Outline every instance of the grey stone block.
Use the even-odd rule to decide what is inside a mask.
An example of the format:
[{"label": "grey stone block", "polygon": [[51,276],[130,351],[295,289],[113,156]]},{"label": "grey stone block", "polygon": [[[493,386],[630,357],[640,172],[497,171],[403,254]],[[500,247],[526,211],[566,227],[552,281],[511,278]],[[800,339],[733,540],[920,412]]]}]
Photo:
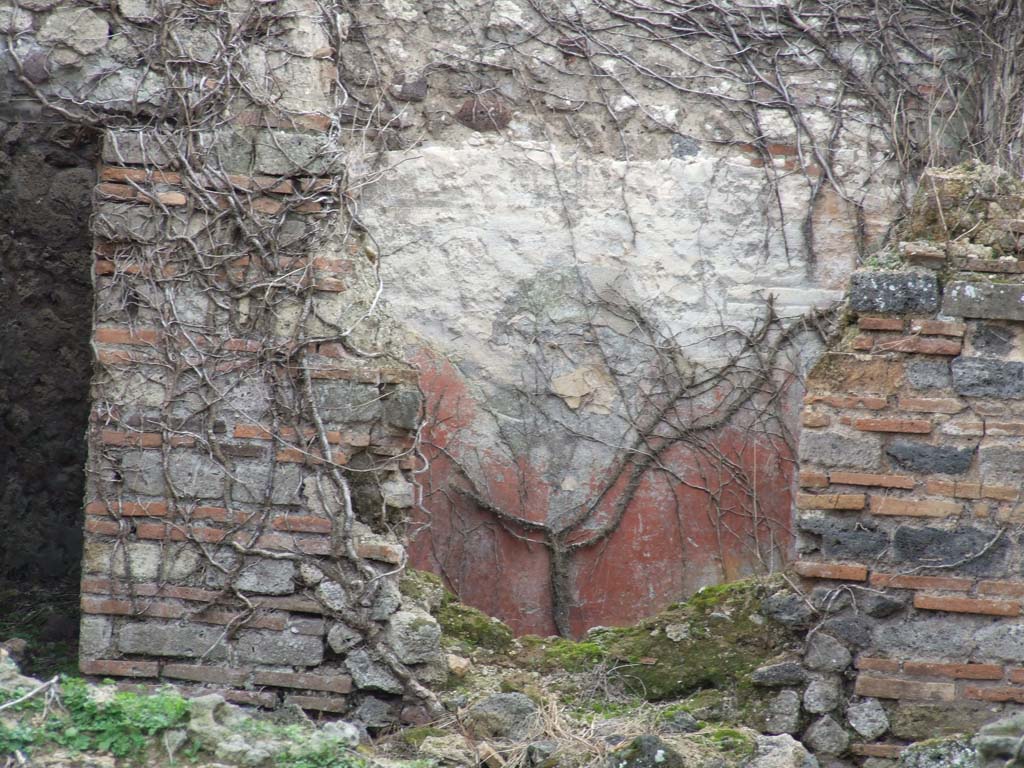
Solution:
[{"label": "grey stone block", "polygon": [[420,610],[402,610],[392,614],[387,631],[387,639],[390,646],[403,664],[426,662],[439,658],[440,653],[441,630],[436,620],[427,612]]},{"label": "grey stone block", "polygon": [[772,734],[780,734],[784,733],[793,734],[799,732],[801,721],[801,698],[798,692],[793,690],[782,690],[768,704],[765,716],[765,732]]},{"label": "grey stone block", "polygon": [[270,665],[295,666],[317,666],[323,661],[323,641],[318,637],[291,633],[250,630],[244,630],[238,633],[235,644],[236,654],[239,661]]},{"label": "grey stone block", "polygon": [[1024,656],[1024,624],[1003,622],[982,628],[976,636],[979,652],[986,660],[997,661],[1010,661],[1019,662]]},{"label": "grey stone block", "polygon": [[959,357],[953,360],[951,367],[954,390],[960,395],[974,397],[990,397],[1004,399],[1024,399],[1024,363],[993,358],[971,357]]},{"label": "grey stone block", "polygon": [[839,706],[842,696],[842,689],[841,682],[838,676],[829,675],[825,676],[816,676],[808,685],[804,692],[803,701],[804,710],[812,714],[822,714],[833,711]]},{"label": "grey stone block", "polygon": [[852,728],[861,736],[870,740],[876,739],[883,735],[889,728],[889,722],[887,714],[884,708],[877,699],[867,699],[859,703],[850,705],[846,710],[847,720]]},{"label": "grey stone block", "polygon": [[360,689],[372,689],[392,693],[403,693],[403,687],[400,681],[383,664],[376,660],[364,649],[360,649],[349,654],[345,663],[356,687]]},{"label": "grey stone block", "polygon": [[825,715],[810,726],[804,734],[803,743],[814,752],[830,755],[839,755],[846,751],[849,745],[850,739],[849,735],[842,726],[829,716]]},{"label": "grey stone block", "polygon": [[227,655],[227,649],[223,641],[223,628],[193,624],[184,625],[148,623],[132,623],[120,628],[117,638],[117,646],[122,653],[152,656],[166,656],[194,658],[204,656],[210,660],[224,660]]},{"label": "grey stone block", "polygon": [[889,547],[889,533],[877,530],[872,524],[833,516],[803,515],[797,521],[799,530],[821,536],[821,550],[827,557],[841,559],[873,558],[882,554]]},{"label": "grey stone block", "polygon": [[821,632],[816,632],[808,641],[804,659],[804,665],[811,669],[818,671],[841,672],[848,668],[852,662],[852,656],[846,646],[836,638]]},{"label": "grey stone block", "polygon": [[161,496],[164,492],[164,476],[161,451],[155,450],[128,451],[122,458],[121,467],[121,473],[125,489],[137,494],[151,496]]},{"label": "grey stone block", "polygon": [[387,394],[383,402],[384,420],[393,427],[414,431],[419,424],[422,399],[418,390],[411,387],[399,387]]},{"label": "grey stone block", "polygon": [[831,618],[822,623],[821,629],[836,637],[849,646],[862,649],[870,644],[874,622],[867,619],[862,615],[849,615],[847,616],[839,616]]},{"label": "grey stone block", "polygon": [[246,563],[235,580],[235,586],[240,590],[257,594],[280,595],[292,594],[295,590],[295,563],[287,560],[271,560],[260,558],[248,558]]},{"label": "grey stone block", "polygon": [[222,466],[208,456],[192,451],[174,451],[169,461],[169,476],[176,491],[182,496],[200,499],[220,499],[224,497],[226,473]]},{"label": "grey stone block", "polygon": [[903,567],[948,566],[963,562],[954,570],[956,575],[997,576],[1005,574],[1009,542],[1005,535],[994,541],[997,532],[984,530],[974,527],[959,527],[951,530],[935,527],[918,527],[900,526],[893,535],[892,558]]},{"label": "grey stone block", "polygon": [[911,313],[932,313],[938,309],[939,301],[938,281],[933,273],[906,271],[894,272],[874,271],[857,271],[852,276],[850,290],[850,306],[855,312],[886,313],[900,314]]},{"label": "grey stone block", "polygon": [[381,396],[376,386],[362,383],[345,381],[326,381],[315,384],[315,397],[323,419],[330,423],[359,422],[375,421],[380,418],[382,411]]},{"label": "grey stone block", "polygon": [[[270,468],[266,461],[240,461],[236,462],[232,475],[234,480],[231,490],[232,501],[257,504],[262,503],[267,476]],[[301,491],[303,479],[303,470],[301,465],[293,463],[280,463],[275,465],[271,496],[271,503],[281,505],[298,505],[302,503]]]},{"label": "grey stone block", "polygon": [[807,681],[808,677],[807,671],[800,664],[791,661],[763,666],[753,671],[750,675],[750,681],[756,685],[768,687],[777,687],[801,685]]},{"label": "grey stone block", "polygon": [[85,615],[81,618],[79,640],[79,650],[82,658],[92,659],[104,657],[108,655],[112,640],[112,619],[106,616],[92,615]]},{"label": "grey stone block", "polygon": [[1024,283],[1003,283],[952,281],[946,285],[943,298],[942,309],[943,314],[958,317],[1015,320],[1024,320]]},{"label": "grey stone block", "polygon": [[[957,620],[932,617],[920,618],[912,616],[902,621],[880,622],[875,628],[872,645],[879,654],[907,658],[963,659],[968,657],[976,647],[975,632],[988,621],[965,616]],[[1024,637],[1019,650],[1024,651]]]},{"label": "grey stone block", "polygon": [[1017,444],[1009,443],[996,443],[982,446],[979,451],[979,465],[981,477],[984,482],[995,484],[1001,481],[1006,484],[1013,485],[1020,484],[1024,476],[1024,451]]},{"label": "grey stone block", "polygon": [[934,445],[907,439],[895,439],[886,449],[886,453],[898,467],[915,472],[927,474],[945,474],[950,475],[966,473],[973,462],[974,448],[960,448],[952,446]]},{"label": "grey stone block", "polygon": [[814,611],[803,596],[786,591],[772,595],[762,602],[761,611],[772,620],[789,627],[796,627],[807,626],[814,616]]},{"label": "grey stone block", "polygon": [[1003,325],[984,323],[979,323],[972,331],[970,335],[970,341],[973,351],[989,356],[998,357],[1004,357],[1013,351],[1016,334],[1014,329]]},{"label": "grey stone block", "polygon": [[464,721],[473,735],[478,738],[523,738],[529,734],[539,714],[538,706],[525,694],[514,692],[493,694],[475,703],[467,710]]},{"label": "grey stone block", "polygon": [[950,369],[950,363],[946,360],[911,360],[906,365],[905,370],[906,380],[914,389],[943,389],[948,388],[953,384]]},{"label": "grey stone block", "polygon": [[799,455],[802,461],[825,466],[872,470],[879,469],[881,465],[881,440],[875,436],[846,436],[831,432],[805,430],[800,437]]}]

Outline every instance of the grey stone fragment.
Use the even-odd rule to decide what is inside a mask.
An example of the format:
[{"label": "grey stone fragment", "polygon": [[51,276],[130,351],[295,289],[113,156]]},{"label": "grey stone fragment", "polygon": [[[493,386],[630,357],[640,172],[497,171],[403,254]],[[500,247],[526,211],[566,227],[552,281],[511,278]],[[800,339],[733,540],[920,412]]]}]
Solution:
[{"label": "grey stone fragment", "polygon": [[431,661],[439,657],[441,630],[436,620],[427,612],[413,609],[398,611],[391,616],[387,631],[388,644],[403,663],[418,663]]},{"label": "grey stone fragment", "polygon": [[158,496],[164,494],[164,476],[161,451],[153,450],[128,451],[122,458],[121,465],[121,475],[125,489],[137,494],[151,496]]},{"label": "grey stone fragment", "polygon": [[519,739],[528,737],[536,722],[538,714],[537,705],[525,694],[516,692],[494,694],[475,703],[468,708],[465,717],[466,724],[472,734],[478,738],[506,738]]},{"label": "grey stone fragment", "polygon": [[995,357],[1003,357],[1012,352],[1016,335],[1013,329],[1006,326],[986,323],[978,323],[969,336],[973,352]]},{"label": "grey stone fragment", "polygon": [[829,715],[825,715],[813,723],[804,734],[803,741],[813,752],[829,755],[840,755],[849,747],[850,738],[846,730]]},{"label": "grey stone fragment", "polygon": [[329,580],[323,580],[316,588],[316,597],[326,606],[333,611],[342,612],[346,610],[350,607],[352,600],[344,586],[336,582]]},{"label": "grey stone fragment", "polygon": [[1019,444],[1005,443],[983,445],[979,451],[979,465],[981,477],[984,482],[996,484],[1001,481],[1007,484],[1019,484],[1024,474],[1024,451],[1019,448]]},{"label": "grey stone fragment", "polygon": [[79,651],[82,658],[92,659],[105,657],[109,652],[112,640],[112,621],[110,617],[95,615],[83,615],[80,624]]},{"label": "grey stone fragment", "polygon": [[850,520],[840,515],[822,514],[803,514],[797,519],[797,524],[801,531],[814,534],[821,537],[820,547],[823,554],[830,558],[843,559],[873,558],[882,554],[889,547],[889,534],[876,528],[870,521]]},{"label": "grey stone fragment", "polygon": [[337,653],[342,654],[346,653],[357,645],[362,641],[362,637],[360,633],[343,623],[339,622],[331,626],[328,632],[327,641],[332,650]]},{"label": "grey stone fragment", "polygon": [[270,560],[263,558],[250,558],[235,580],[235,585],[238,589],[259,594],[278,595],[292,594],[295,590],[295,563],[288,560]]},{"label": "grey stone fragment", "polygon": [[315,395],[322,418],[329,423],[360,422],[374,421],[381,417],[382,411],[380,394],[376,386],[350,381],[323,381],[315,384]]},{"label": "grey stone fragment", "polygon": [[680,754],[666,742],[657,736],[653,735],[643,735],[635,738],[628,744],[617,748],[614,753],[608,756],[603,763],[605,768],[685,768],[686,764]]},{"label": "grey stone fragment", "polygon": [[1020,743],[1024,735],[1024,713],[1017,713],[984,726],[980,731],[975,741],[982,766],[1000,766],[1017,766],[1020,762]]},{"label": "grey stone fragment", "polygon": [[906,608],[906,601],[887,594],[867,593],[860,601],[860,606],[866,615],[876,618],[886,618]]},{"label": "grey stone fragment", "polygon": [[809,668],[818,671],[842,672],[853,662],[850,652],[844,644],[832,636],[817,631],[808,641],[803,663]]},{"label": "grey stone fragment", "polygon": [[325,137],[321,135],[296,133],[287,131],[259,131],[255,143],[255,170],[259,173],[271,175],[328,175],[341,169],[340,160],[334,159],[342,155],[336,149],[325,145]]},{"label": "grey stone fragment", "polygon": [[803,702],[804,709],[812,714],[822,714],[836,709],[840,704],[842,693],[841,681],[837,676],[831,675],[815,676],[804,691]]},{"label": "grey stone fragment", "polygon": [[950,281],[945,287],[942,305],[942,314],[959,317],[1016,320],[1024,320],[1024,283],[1000,283],[957,281]]},{"label": "grey stone fragment", "polygon": [[799,692],[792,690],[782,690],[768,704],[765,716],[765,731],[770,734],[779,734],[786,733],[793,734],[799,731],[801,719],[801,698]]},{"label": "grey stone fragment", "polygon": [[975,453],[972,448],[960,448],[952,446],[934,445],[907,439],[896,439],[886,449],[886,453],[900,468],[924,474],[962,474],[969,470]]},{"label": "grey stone fragment", "polygon": [[831,587],[817,586],[812,589],[809,597],[810,601],[816,610],[825,613],[832,613],[844,610],[852,604],[853,600],[849,590],[845,588],[836,589]]},{"label": "grey stone fragment", "polygon": [[889,722],[887,714],[884,708],[878,700],[871,698],[849,706],[846,711],[847,720],[852,728],[861,736],[869,740],[876,739],[889,730]]},{"label": "grey stone fragment", "polygon": [[237,656],[240,661],[271,665],[306,666],[316,666],[323,662],[323,642],[320,637],[282,632],[244,630],[238,633],[235,645]]},{"label": "grey stone fragment", "polygon": [[857,312],[905,314],[906,313],[933,313],[938,307],[939,292],[936,276],[930,273],[907,271],[894,272],[872,271],[858,271],[852,275],[850,289],[850,308]]},{"label": "grey stone fragment", "polygon": [[194,451],[174,451],[170,457],[168,475],[176,491],[182,496],[200,499],[221,499],[224,494],[226,473],[222,466],[210,457]]},{"label": "grey stone fragment", "polygon": [[839,639],[850,647],[862,648],[870,645],[874,623],[861,615],[834,616],[822,623],[821,629]]},{"label": "grey stone fragment", "polygon": [[1024,625],[1004,622],[992,624],[977,631],[975,635],[978,647],[986,659],[1006,661],[1018,661],[1024,657]]},{"label": "grey stone fragment", "polygon": [[991,531],[971,526],[960,526],[951,530],[932,526],[920,527],[902,526],[894,533],[892,551],[894,560],[908,566],[947,566],[958,564],[956,573],[977,576],[1004,575],[1010,544],[1005,535],[1000,536],[998,530]]},{"label": "grey stone fragment", "polygon": [[395,724],[398,719],[395,706],[374,696],[367,696],[352,713],[351,717],[367,728],[384,728]]},{"label": "grey stone fragment", "polygon": [[683,710],[675,710],[672,714],[665,718],[660,722],[661,730],[670,733],[691,733],[699,731],[702,727],[699,721],[691,714]]},{"label": "grey stone fragment", "polygon": [[402,597],[397,580],[389,578],[378,582],[380,586],[374,598],[370,616],[374,621],[385,621],[402,606]]},{"label": "grey stone fragment", "polygon": [[108,42],[109,26],[105,19],[90,9],[84,8],[66,8],[56,10],[47,16],[36,38],[41,43],[50,45],[59,44],[67,46],[84,55],[94,53],[104,47]]},{"label": "grey stone fragment", "polygon": [[412,431],[416,429],[420,420],[420,411],[422,403],[422,397],[417,389],[407,386],[400,386],[388,394],[383,401],[384,420],[391,426]]},{"label": "grey stone fragment", "polygon": [[121,627],[117,635],[117,647],[122,653],[152,656],[168,656],[192,658],[203,656],[210,660],[221,660],[226,658],[227,650],[223,641],[223,629],[219,627],[205,626],[195,624],[183,625],[148,623],[133,623]]},{"label": "grey stone fragment", "polygon": [[914,389],[943,389],[948,388],[953,384],[949,362],[945,360],[911,360],[906,364],[905,371],[906,380]]},{"label": "grey stone fragment", "polygon": [[770,596],[762,602],[761,611],[769,618],[785,626],[792,627],[807,626],[814,615],[814,611],[803,596],[788,591],[784,591]]},{"label": "grey stone fragment", "polygon": [[[898,764],[899,768],[976,768],[989,765],[983,760],[979,760],[979,752],[976,747],[977,741],[965,736],[941,740],[931,739],[923,743],[910,745],[900,756]],[[999,768],[1004,766],[1006,761],[998,762]]]},{"label": "grey stone fragment", "polygon": [[951,364],[951,370],[954,390],[960,395],[975,397],[988,397],[1004,399],[1024,399],[1024,363],[997,358],[969,357],[960,356],[954,359]]},{"label": "grey stone fragment", "polygon": [[[233,483],[231,489],[231,499],[237,502],[258,504],[263,502],[264,495],[269,468],[265,461],[236,461],[233,473]],[[275,464],[271,491],[271,503],[279,505],[298,505],[302,503],[301,490],[304,477],[301,465],[294,463]]]},{"label": "grey stone fragment", "polygon": [[701,145],[699,141],[689,136],[678,134],[674,134],[670,139],[671,150],[672,156],[679,159],[683,159],[696,156],[700,153]]},{"label": "grey stone fragment", "polygon": [[798,663],[790,661],[763,666],[753,671],[750,675],[750,681],[756,685],[768,687],[777,687],[801,685],[807,681],[808,677],[806,670]]},{"label": "grey stone fragment", "polygon": [[367,650],[361,649],[351,653],[347,656],[345,664],[357,688],[379,690],[389,693],[403,693],[403,685],[382,663],[374,659]]},{"label": "grey stone fragment", "polygon": [[799,454],[802,461],[829,467],[838,467],[869,470],[879,469],[881,465],[881,440],[877,437],[868,435],[852,437],[829,432],[805,430],[800,436]]},{"label": "grey stone fragment", "polygon": [[818,768],[818,761],[813,755],[809,754],[804,745],[797,741],[792,736],[785,734],[770,736],[756,736],[756,752],[751,760],[746,763],[746,768]]}]

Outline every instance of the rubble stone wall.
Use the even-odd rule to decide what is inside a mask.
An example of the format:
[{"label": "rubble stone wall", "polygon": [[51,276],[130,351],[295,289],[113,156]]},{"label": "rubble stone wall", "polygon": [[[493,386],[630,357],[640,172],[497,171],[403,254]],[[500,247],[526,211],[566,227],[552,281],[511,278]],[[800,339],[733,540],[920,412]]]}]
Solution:
[{"label": "rubble stone wall", "polygon": [[854,736],[853,754],[890,758],[899,753],[902,743],[973,729],[1024,702],[1024,618],[1024,548],[1021,536],[1021,495],[1024,484],[1024,324],[1024,285],[1019,247],[1024,188],[1006,174],[981,165],[926,173],[896,259],[888,267],[855,272],[850,284],[848,334],[818,362],[810,376],[803,409],[796,519],[799,553],[795,571],[815,585],[811,596],[825,616],[810,644],[832,648],[833,662],[817,668],[845,677],[853,714],[866,702],[882,703],[890,728],[864,731],[879,743]]}]

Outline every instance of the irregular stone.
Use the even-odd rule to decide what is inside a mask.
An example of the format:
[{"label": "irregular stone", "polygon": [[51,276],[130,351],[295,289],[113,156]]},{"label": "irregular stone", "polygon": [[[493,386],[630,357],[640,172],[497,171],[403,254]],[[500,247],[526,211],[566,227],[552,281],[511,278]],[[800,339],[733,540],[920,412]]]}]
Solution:
[{"label": "irregular stone", "polygon": [[822,552],[827,558],[846,559],[874,558],[882,554],[889,546],[889,533],[880,530],[870,521],[852,520],[822,513],[823,514],[801,514],[797,520],[798,529],[821,537],[820,547]]},{"label": "irregular stone", "polygon": [[373,658],[367,650],[361,649],[351,653],[347,656],[345,664],[353,679],[355,686],[360,689],[375,689],[390,693],[402,693],[404,689],[402,684],[387,667]]},{"label": "irregular stone", "polygon": [[527,749],[527,759],[531,765],[541,765],[553,758],[558,751],[559,742],[548,740],[531,743]]},{"label": "irregular stone", "polygon": [[357,645],[362,641],[362,635],[356,630],[341,622],[337,622],[330,627],[327,636],[327,640],[328,644],[335,653],[342,654],[346,653]]},{"label": "irregular stone", "polygon": [[760,735],[756,737],[756,752],[752,759],[746,763],[746,768],[818,768],[818,761],[803,745],[788,734],[768,736]]},{"label": "irregular stone", "polygon": [[18,690],[22,691],[35,689],[43,682],[27,676],[23,676],[6,648],[0,648],[0,691],[11,693]]},{"label": "irregular stone", "polygon": [[979,468],[983,482],[994,484],[1014,484],[1019,482],[1024,464],[1024,451],[1018,448],[1018,444],[1008,443],[984,444],[979,451]]},{"label": "irregular stone", "polygon": [[477,764],[475,751],[467,740],[463,736],[456,734],[441,736],[429,736],[422,741],[419,746],[419,752],[427,757],[435,759],[445,764],[452,764],[458,766],[473,766]]},{"label": "irregular stone", "polygon": [[953,388],[959,395],[975,397],[987,397],[1003,399],[1024,399],[1024,362],[1010,361],[997,358],[967,357],[961,356],[954,359],[951,364]]},{"label": "irregular stone", "polygon": [[804,663],[808,668],[818,671],[842,672],[853,662],[850,652],[844,644],[832,636],[817,631],[807,643],[804,659]]},{"label": "irregular stone", "polygon": [[947,360],[911,360],[906,364],[905,373],[907,382],[915,389],[945,389],[952,386],[952,380],[950,364]]},{"label": "irregular stone", "polygon": [[1019,712],[982,727],[975,740],[980,764],[985,767],[991,766],[1000,768],[1019,765],[1021,760],[1021,741],[1024,736],[1024,714]]},{"label": "irregular stone", "polygon": [[870,470],[880,469],[881,465],[881,440],[874,436],[866,436],[849,437],[831,432],[806,430],[800,434],[799,454],[802,461],[823,466]]},{"label": "irregular stone", "polygon": [[374,696],[367,696],[350,716],[368,728],[382,728],[394,725],[398,720],[395,706]]},{"label": "irregular stone", "polygon": [[765,715],[765,731],[770,734],[794,734],[799,731],[801,720],[801,697],[797,691],[787,689],[779,692],[768,704]]},{"label": "irregular stone", "polygon": [[422,402],[422,397],[416,388],[402,386],[389,393],[383,402],[383,413],[385,422],[394,427],[405,430],[415,431],[419,425]]},{"label": "irregular stone", "polygon": [[829,715],[824,715],[808,728],[803,737],[803,742],[814,752],[829,755],[839,755],[845,752],[849,746],[850,738],[846,730]]},{"label": "irregular stone", "polygon": [[959,526],[951,530],[932,526],[920,527],[900,526],[893,535],[892,553],[895,560],[907,566],[948,566],[958,562],[957,573],[978,576],[1002,575],[1005,571],[1010,542],[1005,535],[997,537],[999,530],[991,531],[971,526]]},{"label": "irregular stone", "polygon": [[848,588],[837,589],[823,586],[815,586],[810,593],[809,600],[816,610],[825,613],[833,613],[844,610],[852,604],[853,599]]},{"label": "irregular stone", "polygon": [[477,738],[507,738],[518,739],[527,738],[534,727],[538,716],[538,706],[525,694],[514,692],[494,694],[475,703],[468,708],[464,720],[470,732]]},{"label": "irregular stone", "polygon": [[821,629],[851,647],[860,648],[868,646],[871,641],[874,622],[868,620],[862,615],[850,615],[830,618],[821,624]]},{"label": "irregular stone", "polygon": [[348,609],[351,604],[351,600],[346,589],[340,584],[336,582],[328,580],[323,580],[317,587],[315,591],[316,596],[320,602],[333,611],[342,612]]},{"label": "irregular stone", "polygon": [[895,439],[886,449],[886,454],[901,468],[921,473],[932,474],[962,474],[969,470],[975,454],[973,448],[960,448],[952,446],[933,445],[906,439]]},{"label": "irregular stone", "polygon": [[768,687],[776,687],[801,685],[807,681],[808,675],[805,669],[798,663],[791,661],[763,666],[753,671],[750,675],[750,681],[756,685]]},{"label": "irregular stone", "polygon": [[942,314],[957,317],[1017,320],[1024,320],[1024,283],[949,281],[945,287],[942,305]]},{"label": "irregular stone", "polygon": [[400,509],[407,509],[414,506],[416,489],[400,472],[394,472],[381,485],[381,492],[384,503],[389,507]]},{"label": "irregular stone", "polygon": [[856,312],[903,314],[910,313],[931,313],[938,309],[939,301],[938,281],[935,275],[930,273],[909,271],[890,272],[876,271],[857,271],[852,274],[850,288],[850,308]]},{"label": "irregular stone", "polygon": [[655,735],[644,735],[634,738],[627,746],[616,749],[606,760],[606,768],[685,768],[685,764],[681,755],[664,741]]},{"label": "irregular stone", "polygon": [[391,616],[387,631],[388,644],[403,663],[415,663],[426,662],[437,659],[440,653],[441,628],[435,618],[425,611],[417,609],[399,610]]},{"label": "irregular stone", "polygon": [[[978,768],[986,765],[985,759],[978,760],[980,750],[976,748],[979,738],[972,741],[969,737],[960,736],[942,740],[932,739],[923,743],[910,745],[900,756],[898,764],[899,768]],[[1006,760],[998,762],[998,768],[1003,768]],[[992,763],[992,768],[996,768],[996,764]]]},{"label": "irregular stone", "polygon": [[815,615],[813,610],[804,596],[788,591],[784,591],[770,596],[762,602],[761,610],[769,618],[788,627],[800,627],[807,626]]},{"label": "irregular stone", "polygon": [[805,689],[803,699],[803,706],[810,714],[824,714],[837,708],[841,700],[842,691],[841,682],[836,676],[816,676]]},{"label": "irregular stone", "polygon": [[906,608],[907,603],[905,599],[902,600],[889,594],[868,592],[858,601],[861,609],[869,616],[876,618],[886,618]]},{"label": "irregular stone", "polygon": [[661,730],[670,733],[692,733],[701,730],[702,726],[700,722],[691,714],[683,710],[676,710],[660,722]]},{"label": "irregular stone", "polygon": [[1012,328],[1002,325],[983,323],[979,323],[974,326],[970,335],[970,343],[973,352],[993,357],[1005,357],[1013,351],[1016,334]]},{"label": "irregular stone", "polygon": [[108,41],[109,27],[107,21],[98,14],[87,8],[65,8],[56,10],[47,16],[36,38],[40,43],[52,45],[57,44],[68,46],[80,54],[86,55],[94,53],[104,47]]},{"label": "irregular stone", "polygon": [[[295,574],[295,563],[289,560],[273,560],[256,557],[249,557],[233,581],[234,586],[240,590],[257,594],[280,595],[292,594],[295,590],[294,578]],[[215,559],[224,567],[232,570],[237,567],[238,555],[231,551],[224,551],[217,554]],[[207,584],[220,587],[225,585],[228,574],[212,569],[208,573]]]},{"label": "irregular stone", "polygon": [[875,740],[889,730],[889,720],[885,709],[877,699],[869,698],[861,702],[848,706],[846,712],[847,720],[851,727],[862,737],[869,740]]},{"label": "irregular stone", "polygon": [[453,654],[446,654],[446,660],[447,668],[452,675],[459,678],[465,677],[472,668],[472,663],[469,659]]}]

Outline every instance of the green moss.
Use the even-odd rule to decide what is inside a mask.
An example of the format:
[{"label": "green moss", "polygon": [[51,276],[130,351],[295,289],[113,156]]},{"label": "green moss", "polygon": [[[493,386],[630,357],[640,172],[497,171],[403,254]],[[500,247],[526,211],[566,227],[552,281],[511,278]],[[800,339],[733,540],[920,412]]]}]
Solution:
[{"label": "green moss", "polygon": [[400,734],[401,739],[408,745],[418,749],[425,739],[430,737],[445,736],[446,732],[438,728],[427,726],[420,726],[418,727],[409,727],[402,730]]},{"label": "green moss", "polygon": [[769,658],[779,653],[791,639],[791,633],[782,626],[767,626],[768,620],[759,614],[761,600],[778,586],[776,582],[749,580],[704,589],[684,603],[632,627],[604,630],[594,638],[609,657],[621,663],[617,673],[630,690],[652,701],[683,697],[704,688],[739,688],[750,672]]},{"label": "green moss", "polygon": [[449,593],[445,593],[442,603],[433,614],[442,628],[442,639],[464,643],[472,648],[480,648],[497,652],[507,652],[513,645],[513,636],[511,630],[504,624],[478,610],[460,603]]},{"label": "green moss", "polygon": [[702,741],[720,752],[728,759],[743,762],[752,758],[756,750],[756,742],[751,733],[731,728],[712,728],[701,732],[693,737],[698,742]]},{"label": "green moss", "polygon": [[429,611],[433,611],[443,603],[447,592],[440,576],[429,572],[411,569],[406,569],[402,574],[399,587],[402,595],[423,606]]}]

